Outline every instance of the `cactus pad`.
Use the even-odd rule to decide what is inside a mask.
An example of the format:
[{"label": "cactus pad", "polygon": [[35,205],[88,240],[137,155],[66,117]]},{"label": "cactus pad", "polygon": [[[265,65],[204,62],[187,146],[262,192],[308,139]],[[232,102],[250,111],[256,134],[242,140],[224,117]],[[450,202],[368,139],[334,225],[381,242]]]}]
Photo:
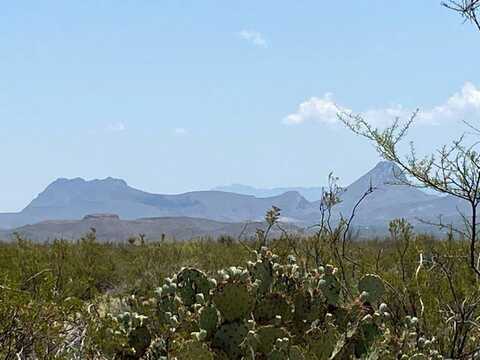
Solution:
[{"label": "cactus pad", "polygon": [[212,337],[217,327],[219,320],[219,318],[217,310],[214,306],[210,305],[211,306],[202,307],[199,311],[199,328],[205,330],[207,333],[207,338]]},{"label": "cactus pad", "polygon": [[369,351],[376,339],[381,333],[377,325],[371,322],[362,321],[359,327],[359,333],[357,338],[355,342],[355,353],[358,358],[364,355]]},{"label": "cactus pad", "polygon": [[327,311],[325,304],[321,300],[320,296],[314,292],[314,296],[308,291],[303,289],[296,292],[293,298],[294,308],[294,316],[297,321],[301,321],[305,320],[309,322],[319,319],[322,319]]},{"label": "cactus pad", "polygon": [[326,272],[322,277],[319,283],[319,286],[323,294],[326,299],[327,304],[335,306],[338,304],[339,299],[341,291],[341,287],[339,282],[334,273]]},{"label": "cactus pad", "polygon": [[177,284],[178,288],[177,290],[182,301],[185,306],[191,306],[196,303],[196,298],[197,294],[203,294],[204,298],[208,300],[212,285],[207,276],[202,272],[196,269],[192,268],[185,268],[177,274]]},{"label": "cactus pad", "polygon": [[227,354],[229,359],[235,360],[236,359],[241,359],[243,352],[240,346],[244,340],[248,332],[248,326],[243,322],[234,322],[225,324],[218,329],[214,336],[213,342],[213,346],[221,350]]},{"label": "cactus pad", "polygon": [[288,334],[286,330],[282,328],[276,327],[272,325],[269,325],[258,328],[256,332],[258,336],[259,341],[258,352],[266,355],[270,353],[273,349],[275,343],[277,339],[282,339],[288,337]]},{"label": "cactus pad", "polygon": [[128,342],[129,346],[135,350],[135,357],[138,358],[142,357],[147,351],[151,343],[151,336],[150,332],[146,326],[140,326],[131,331],[128,337]]},{"label": "cactus pad", "polygon": [[245,318],[251,313],[254,303],[254,298],[250,290],[246,284],[239,282],[226,282],[218,286],[213,297],[213,302],[225,320],[229,322]]},{"label": "cactus pad", "polygon": [[334,345],[336,340],[336,335],[332,332],[325,332],[318,328],[313,328],[306,332],[305,338],[307,343],[308,353],[315,359],[328,359],[334,349]]},{"label": "cactus pad", "polygon": [[365,303],[373,303],[377,301],[382,297],[385,292],[384,284],[381,278],[376,275],[368,274],[361,278],[358,284],[358,289],[364,299]]},{"label": "cactus pad", "polygon": [[285,297],[285,296],[279,293],[272,293],[267,295],[262,299],[260,299],[255,308],[254,315],[256,321],[262,323],[275,319],[276,316],[281,316],[283,320],[289,320],[292,316],[292,309]]},{"label": "cactus pad", "polygon": [[182,343],[175,342],[173,347],[174,347],[173,353],[174,357],[178,360],[213,360],[214,358],[213,353],[209,351],[208,347],[204,344],[195,340],[190,340]]},{"label": "cactus pad", "polygon": [[263,294],[267,292],[270,288],[273,282],[273,278],[272,267],[271,263],[266,261],[258,261],[253,264],[251,271],[253,281],[260,280],[260,285],[258,289],[259,293]]}]

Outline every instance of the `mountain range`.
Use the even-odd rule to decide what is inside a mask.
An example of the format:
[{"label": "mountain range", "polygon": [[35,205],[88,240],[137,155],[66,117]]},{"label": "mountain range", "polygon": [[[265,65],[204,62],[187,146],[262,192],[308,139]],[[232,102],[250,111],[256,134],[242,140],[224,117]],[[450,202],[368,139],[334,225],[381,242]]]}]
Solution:
[{"label": "mountain range", "polygon": [[[196,236],[217,236],[221,234],[237,235],[244,222],[261,223],[266,211],[273,205],[282,209],[281,221],[300,230],[319,221],[321,188],[302,188],[311,190],[308,200],[298,189],[285,188],[283,193],[278,189],[265,190],[266,197],[260,197],[262,189],[244,188],[240,190],[239,186],[217,188],[209,191],[198,191],[175,195],[153,194],[130,187],[124,180],[111,178],[87,181],[81,178],[69,179],[61,178],[52,183],[19,213],[0,213],[0,236],[7,237],[16,231],[32,238],[44,239],[62,236],[75,237],[91,227],[99,228],[104,239],[114,239],[116,235],[122,239],[133,234],[148,233],[151,238],[165,233],[169,236],[180,238],[190,238]],[[357,202],[371,185],[376,189],[359,205],[354,224],[363,229],[386,229],[389,221],[394,218],[402,217],[418,224],[417,218],[430,220],[440,214],[449,219],[455,219],[463,205],[453,198],[436,196],[406,185],[399,185],[402,175],[400,169],[390,162],[383,161],[347,187],[341,195],[342,202],[336,207],[332,215],[333,219],[349,215]],[[90,217],[91,214],[115,214]],[[231,192],[222,190],[237,190],[244,193]]]}]

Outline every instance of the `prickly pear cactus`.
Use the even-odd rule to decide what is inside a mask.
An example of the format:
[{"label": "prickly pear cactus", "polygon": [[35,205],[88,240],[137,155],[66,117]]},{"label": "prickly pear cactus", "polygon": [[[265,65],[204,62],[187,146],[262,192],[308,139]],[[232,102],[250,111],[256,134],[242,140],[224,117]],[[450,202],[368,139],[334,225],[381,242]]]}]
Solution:
[{"label": "prickly pear cactus", "polygon": [[214,334],[217,328],[219,322],[219,318],[217,309],[212,305],[207,306],[203,307],[199,310],[199,328],[205,330],[207,334],[207,338],[211,338]]},{"label": "prickly pear cactus", "polygon": [[256,331],[259,341],[259,345],[257,349],[258,353],[266,355],[272,351],[277,339],[282,339],[287,338],[288,340],[289,334],[285,329],[271,325],[259,327]]},{"label": "prickly pear cactus", "polygon": [[372,315],[368,314],[361,319],[357,323],[351,324],[347,332],[343,334],[337,343],[332,355],[331,359],[343,359],[349,355],[354,354],[356,358],[361,358],[369,353],[373,350],[373,346],[375,342],[381,334],[381,331],[379,327],[376,323]]},{"label": "prickly pear cactus", "polygon": [[376,339],[381,335],[381,331],[379,327],[374,323],[373,318],[368,314],[364,319],[362,319],[359,325],[359,333],[355,343],[355,354],[359,357],[369,352]]},{"label": "prickly pear cactus", "polygon": [[229,357],[227,358],[232,360],[239,359],[243,356],[243,351],[241,345],[245,339],[249,330],[245,322],[241,321],[236,321],[238,322],[227,323],[221,326],[216,332],[212,343],[214,347],[222,351]]},{"label": "prickly pear cactus", "polygon": [[169,357],[178,360],[214,360],[213,352],[210,351],[207,345],[200,342],[196,340],[189,340],[184,342],[179,342],[177,341],[174,343],[172,352]]},{"label": "prickly pear cactus", "polygon": [[258,293],[265,294],[271,287],[273,283],[274,279],[273,267],[274,263],[274,255],[264,246],[257,255],[257,260],[254,262],[249,262],[247,266],[251,275],[252,281],[258,283]]},{"label": "prickly pear cactus", "polygon": [[171,322],[172,316],[177,316],[178,310],[182,305],[180,298],[176,295],[177,289],[177,285],[171,278],[167,278],[164,285],[155,291],[157,302],[157,313],[161,322],[164,324],[168,324]]},{"label": "prickly pear cactus", "polygon": [[263,323],[274,320],[278,315],[285,321],[292,319],[292,308],[288,302],[285,295],[278,293],[270,293],[264,297],[259,299],[255,307],[254,314],[255,320],[260,323]]},{"label": "prickly pear cactus", "polygon": [[185,306],[192,306],[196,301],[196,294],[203,294],[204,298],[208,300],[210,296],[210,291],[213,286],[206,275],[198,269],[190,268],[185,268],[180,271],[176,276],[177,282],[177,292]]},{"label": "prickly pear cactus", "polygon": [[321,360],[328,359],[334,350],[336,342],[339,336],[338,332],[332,322],[332,315],[328,314],[326,318],[325,325],[327,325],[323,328],[318,326],[320,322],[314,322],[309,330],[305,333],[305,338],[307,345],[307,350],[310,358]]},{"label": "prickly pear cactus", "polygon": [[147,317],[134,313],[126,312],[117,316],[117,319],[121,325],[122,330],[127,338],[127,343],[120,352],[122,357],[132,359],[140,359],[147,351],[151,343],[151,335],[146,323]]},{"label": "prickly pear cactus", "polygon": [[214,304],[221,314],[223,319],[228,322],[247,318],[253,310],[255,299],[253,292],[248,282],[242,279],[236,279],[228,277],[227,280],[218,285],[214,292],[213,299]]},{"label": "prickly pear cactus", "polygon": [[360,280],[358,284],[358,289],[361,295],[361,300],[366,303],[372,304],[380,300],[380,298],[384,295],[385,291],[384,283],[380,277],[372,274],[364,275]]},{"label": "prickly pear cactus", "polygon": [[322,300],[321,295],[318,289],[314,289],[311,294],[308,289],[301,288],[294,294],[293,301],[295,310],[294,311],[294,317],[296,321],[303,321],[305,320],[311,322],[318,319],[323,319],[327,312],[327,308]]},{"label": "prickly pear cactus", "polygon": [[[358,358],[371,360],[397,358],[407,359],[424,356],[429,359],[441,360],[441,356],[435,349],[435,339],[426,339],[421,332],[418,318],[407,317],[402,331],[393,330],[389,307],[380,301],[386,292],[381,277],[369,274],[362,277],[358,284],[359,298],[348,297],[353,291],[342,293],[342,288],[334,267],[330,265],[310,271],[298,266],[294,257],[288,257],[288,261],[283,264],[265,248],[255,255],[257,260],[248,264],[247,268],[231,267],[219,272],[215,281],[199,270],[191,268],[184,269],[172,278],[165,279],[164,285],[157,290],[151,306],[156,303],[158,318],[154,321],[133,313],[131,306],[128,314],[118,318],[122,328],[120,341],[121,349],[114,354],[123,359],[162,360],[166,359],[235,360],[239,359],[250,360],[262,359],[273,360],[342,360]],[[160,324],[155,340],[151,341],[152,324]],[[149,317],[156,312],[150,309]]]},{"label": "prickly pear cactus", "polygon": [[326,298],[327,304],[334,306],[338,304],[341,292],[341,286],[338,280],[335,275],[335,270],[333,266],[327,265],[325,268],[325,272],[321,278],[319,282],[319,286],[325,298]]},{"label": "prickly pear cactus", "polygon": [[280,338],[277,339],[271,352],[267,356],[267,360],[299,360],[304,359],[303,355],[300,350],[296,347],[290,347],[290,338]]}]

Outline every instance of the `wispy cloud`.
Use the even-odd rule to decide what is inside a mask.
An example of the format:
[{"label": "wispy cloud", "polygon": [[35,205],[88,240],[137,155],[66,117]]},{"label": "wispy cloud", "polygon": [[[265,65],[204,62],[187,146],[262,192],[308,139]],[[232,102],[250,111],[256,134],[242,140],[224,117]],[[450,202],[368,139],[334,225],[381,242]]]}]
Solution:
[{"label": "wispy cloud", "polygon": [[246,29],[242,29],[238,34],[241,39],[245,40],[258,47],[262,47],[264,48],[268,47],[268,43],[265,37],[260,32],[252,30]]},{"label": "wispy cloud", "polygon": [[175,135],[179,136],[183,136],[187,134],[188,132],[188,130],[184,128],[178,127],[180,128],[175,128],[173,131]]},{"label": "wispy cloud", "polygon": [[124,122],[116,122],[108,124],[106,130],[109,132],[122,132],[126,130],[126,126]]},{"label": "wispy cloud", "polygon": [[[428,125],[436,125],[447,121],[458,120],[467,120],[480,116],[480,89],[470,82],[466,82],[460,91],[455,93],[451,96],[443,103],[428,109],[421,109],[417,119],[421,123]],[[327,124],[335,124],[339,122],[336,114],[340,111],[351,112],[350,108],[338,104],[334,101],[332,93],[328,93],[321,97],[313,97],[301,103],[298,107],[297,111],[286,116],[282,121],[288,125],[297,125],[309,122],[315,122]],[[360,113],[365,119],[375,126],[383,126],[391,123],[396,117],[407,118],[411,115],[414,109],[408,109],[399,104],[382,108],[372,108]]]}]

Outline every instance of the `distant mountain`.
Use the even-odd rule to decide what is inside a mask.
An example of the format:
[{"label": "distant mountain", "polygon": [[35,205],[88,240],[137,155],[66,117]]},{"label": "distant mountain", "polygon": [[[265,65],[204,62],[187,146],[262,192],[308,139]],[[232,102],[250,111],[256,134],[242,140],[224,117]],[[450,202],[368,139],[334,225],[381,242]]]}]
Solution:
[{"label": "distant mountain", "polygon": [[[160,222],[178,227],[173,233],[188,237],[190,233],[185,229],[192,229],[191,233],[205,234],[206,229],[211,231],[210,222],[238,224],[248,221],[258,222],[263,220],[265,212],[274,205],[282,209],[282,221],[295,224],[301,228],[318,222],[320,201],[309,201],[298,191],[289,191],[269,197],[249,195],[223,191],[198,191],[175,195],[152,194],[131,187],[123,180],[111,178],[89,181],[79,178],[73,179],[58,179],[51,184],[24,209],[17,213],[0,213],[0,229],[35,229],[28,234],[42,233],[41,226],[48,225],[48,234],[60,234],[57,230],[52,230],[54,225],[66,231],[71,228],[71,234],[79,234],[86,221],[77,223],[88,214],[103,213],[117,214],[121,220],[104,219],[104,225],[110,221],[120,227],[130,226],[137,231],[147,225],[134,222],[142,218],[155,218]],[[354,206],[371,185],[376,189],[367,197],[358,208],[354,224],[361,229],[386,229],[390,220],[401,217],[418,224],[417,218],[431,220],[440,214],[452,221],[458,221],[458,209],[464,209],[464,204],[453,198],[435,196],[406,185],[400,184],[405,178],[397,166],[389,162],[380,162],[374,168],[347,187],[341,196],[342,202],[334,209],[332,218],[337,221],[341,216],[348,217]],[[186,218],[195,218],[195,226],[186,224]],[[30,228],[25,225],[43,223]],[[245,186],[242,191],[247,192]]]},{"label": "distant mountain", "polygon": [[[97,240],[105,242],[125,242],[132,237],[137,237],[141,234],[145,234],[145,240],[161,240],[163,233],[166,240],[188,240],[200,237],[208,237],[217,238],[223,235],[237,237],[241,234],[246,237],[254,236],[256,229],[266,227],[263,222],[255,222],[246,224],[240,223],[227,223],[204,219],[183,217],[148,218],[133,220],[121,220],[117,215],[103,214],[88,215],[81,220],[68,220],[46,221],[32,225],[28,225],[9,231],[0,232],[0,239],[9,240],[15,232],[34,241],[52,241],[56,239],[74,240],[84,236],[93,228],[95,228]],[[297,227],[290,224],[282,225],[291,232],[300,231]],[[278,230],[274,230],[272,236],[279,235]]]},{"label": "distant mountain", "polygon": [[[387,222],[394,218],[403,217],[413,220],[412,211],[424,208],[442,199],[435,195],[428,194],[418,189],[404,184],[407,179],[398,166],[390,162],[382,161],[371,170],[347,187],[341,197],[342,203],[338,206],[337,211],[342,212],[345,216],[350,214],[352,209],[359,200],[371,186],[374,188],[373,192],[365,198],[359,206],[356,215],[356,223],[366,226],[372,225],[376,225]],[[422,215],[431,218],[432,212],[416,211],[421,218]]]},{"label": "distant mountain", "polygon": [[257,197],[271,197],[278,196],[286,192],[292,191],[297,192],[302,196],[309,201],[316,201],[321,199],[323,187],[288,187],[266,188],[258,188],[247,185],[237,184],[231,184],[233,185],[222,186],[216,187],[211,190],[218,191],[229,192],[247,195],[251,195]]},{"label": "distant mountain", "polygon": [[299,194],[295,192],[288,192],[274,197],[262,198],[246,195],[216,191],[199,191],[176,195],[168,195],[152,194],[132,188],[123,180],[108,178],[101,180],[86,181],[80,178],[74,179],[59,179],[51,184],[21,212],[0,214],[0,228],[14,228],[28,224],[32,224],[48,220],[76,220],[93,213],[110,213],[117,214],[123,219],[130,220],[147,217],[193,217],[228,222],[256,221],[262,220],[266,211],[273,205],[280,207],[286,219],[298,221],[315,211],[309,202]]}]

